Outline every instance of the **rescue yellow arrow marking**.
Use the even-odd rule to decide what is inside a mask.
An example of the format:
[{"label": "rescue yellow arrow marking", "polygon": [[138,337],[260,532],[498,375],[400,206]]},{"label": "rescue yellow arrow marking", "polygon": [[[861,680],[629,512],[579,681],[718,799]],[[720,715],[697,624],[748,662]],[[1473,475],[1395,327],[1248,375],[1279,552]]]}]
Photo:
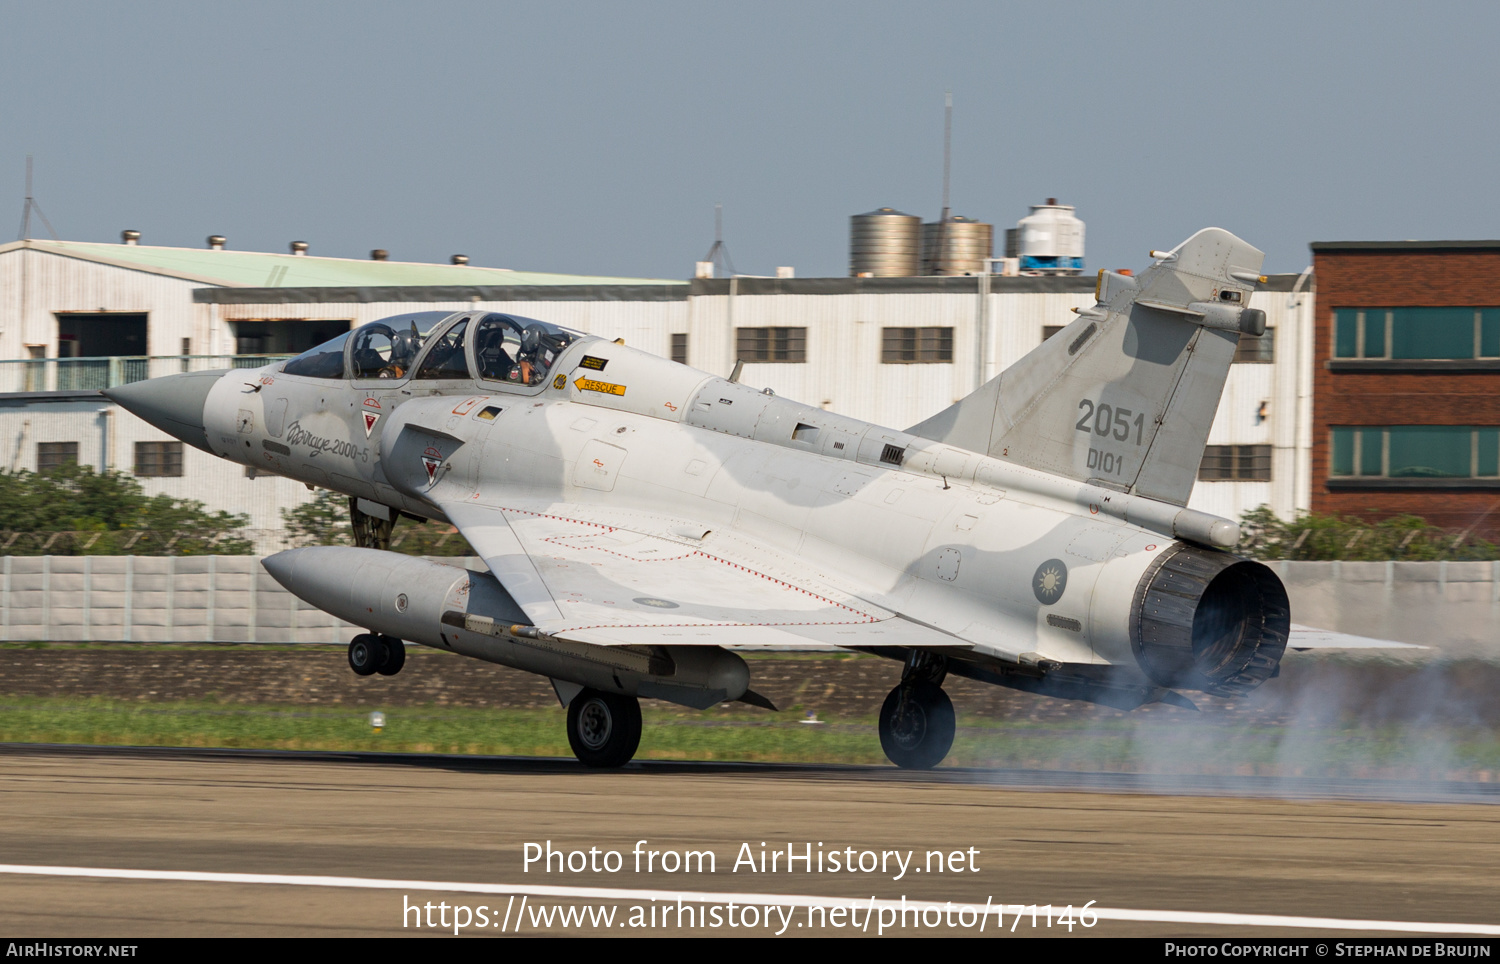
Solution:
[{"label": "rescue yellow arrow marking", "polygon": [[575,387],[582,391],[590,391],[620,396],[624,395],[626,391],[626,386],[620,385],[579,377],[574,383]]}]

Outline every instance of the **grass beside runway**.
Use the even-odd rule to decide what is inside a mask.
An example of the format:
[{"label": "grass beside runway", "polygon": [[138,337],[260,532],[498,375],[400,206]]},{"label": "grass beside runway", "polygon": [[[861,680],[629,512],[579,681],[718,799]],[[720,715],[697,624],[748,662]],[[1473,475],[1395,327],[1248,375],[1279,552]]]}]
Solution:
[{"label": "grass beside runway", "polygon": [[[1226,725],[1185,716],[1179,719],[1082,721],[1076,724],[971,720],[961,726],[946,765],[955,766],[1203,775],[1372,778],[1487,781],[1500,779],[1500,737],[1490,728],[1414,727],[1297,727]],[[562,709],[495,709],[440,707],[309,707],[26,697],[0,697],[0,742],[480,754],[569,757]],[[835,719],[808,725],[795,713],[774,714],[736,706],[696,712],[647,703],[639,759],[884,764],[874,719]],[[385,713],[385,727],[375,731],[368,715],[373,709]]]}]

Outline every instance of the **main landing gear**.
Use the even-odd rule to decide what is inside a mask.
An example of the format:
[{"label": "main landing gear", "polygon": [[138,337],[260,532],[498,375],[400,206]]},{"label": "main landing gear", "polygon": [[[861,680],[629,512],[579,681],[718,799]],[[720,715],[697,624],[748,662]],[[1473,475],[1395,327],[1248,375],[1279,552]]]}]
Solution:
[{"label": "main landing gear", "polygon": [[358,635],[351,640],[348,650],[348,660],[350,667],[357,676],[369,676],[377,673],[387,676],[393,676],[402,670],[406,655],[404,642],[393,637],[366,633]]},{"label": "main landing gear", "polygon": [[642,733],[642,720],[638,698],[585,688],[568,703],[567,732],[570,745],[576,756],[584,765],[596,768],[617,768],[630,761],[637,749]]},{"label": "main landing gear", "polygon": [[891,762],[905,769],[931,769],[941,762],[950,749],[955,734],[956,720],[952,702],[940,685],[946,675],[946,657],[914,649],[909,651],[901,682],[890,692],[881,709],[879,719],[879,734],[882,748]]}]

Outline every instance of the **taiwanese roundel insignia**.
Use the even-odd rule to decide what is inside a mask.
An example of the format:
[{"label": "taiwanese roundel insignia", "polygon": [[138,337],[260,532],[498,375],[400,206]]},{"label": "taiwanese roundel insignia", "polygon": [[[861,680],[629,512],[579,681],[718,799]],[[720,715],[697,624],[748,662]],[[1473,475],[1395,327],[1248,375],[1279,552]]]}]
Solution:
[{"label": "taiwanese roundel insignia", "polygon": [[435,475],[443,460],[442,452],[434,447],[428,447],[421,456],[428,480],[429,485],[435,481]]},{"label": "taiwanese roundel insignia", "polygon": [[1033,578],[1032,586],[1036,598],[1044,605],[1051,605],[1059,601],[1065,590],[1067,579],[1067,566],[1059,559],[1050,559],[1039,566]]}]

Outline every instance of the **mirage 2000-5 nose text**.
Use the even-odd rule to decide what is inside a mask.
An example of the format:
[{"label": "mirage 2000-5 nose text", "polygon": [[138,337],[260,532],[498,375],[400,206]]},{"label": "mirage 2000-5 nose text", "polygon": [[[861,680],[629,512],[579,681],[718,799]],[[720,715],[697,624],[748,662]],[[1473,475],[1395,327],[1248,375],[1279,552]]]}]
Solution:
[{"label": "mirage 2000-5 nose text", "polygon": [[[1209,227],[1156,259],[1139,277],[1101,271],[1095,306],[975,393],[904,432],[840,416],[625,346],[518,316],[480,311],[407,315],[368,324],[289,361],[254,370],[181,374],[107,390],[107,396],[158,427],[214,455],[349,495],[358,546],[293,548],[265,559],[269,573],[304,601],[368,630],[349,643],[349,663],[357,674],[398,672],[408,641],[545,675],[566,707],[569,742],[584,764],[617,767],[632,758],[641,734],[640,697],[703,708],[729,700],[767,707],[736,647],[857,650],[901,661],[900,677],[880,711],[880,743],[902,767],[934,767],[950,750],[956,716],[942,686],[947,674],[1126,709],[1157,701],[1188,703],[1175,689],[1242,694],[1275,675],[1291,628],[1287,594],[1271,569],[1225,552],[1238,542],[1237,524],[1186,507],[1239,335],[1264,331],[1265,313],[1245,306],[1260,277],[1262,253],[1225,231]],[[393,524],[400,515],[451,522],[486,563],[486,573],[387,552]]]}]

